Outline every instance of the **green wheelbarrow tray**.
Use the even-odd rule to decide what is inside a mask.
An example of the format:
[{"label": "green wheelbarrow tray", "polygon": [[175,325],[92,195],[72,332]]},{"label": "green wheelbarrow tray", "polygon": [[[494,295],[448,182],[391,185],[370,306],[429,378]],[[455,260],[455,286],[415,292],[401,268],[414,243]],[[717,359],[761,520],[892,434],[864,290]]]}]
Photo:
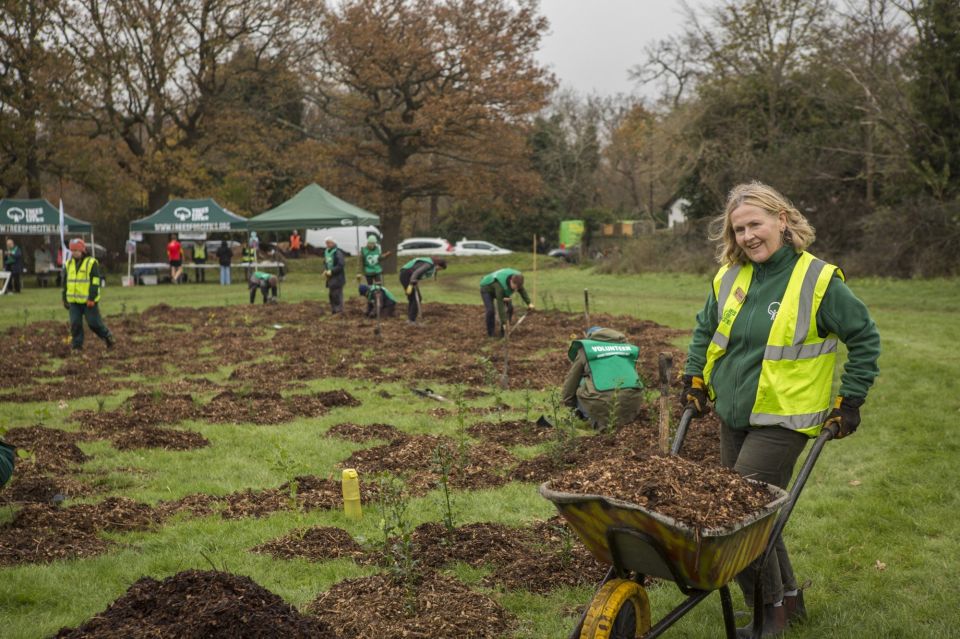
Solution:
[{"label": "green wheelbarrow tray", "polygon": [[[596,559],[605,564],[619,563],[622,568],[641,574],[673,580],[683,587],[701,590],[715,590],[726,584],[763,553],[780,509],[791,496],[781,488],[755,481],[770,492],[770,501],[760,510],[729,527],[696,529],[667,516],[634,504],[606,496],[565,493],[551,490],[547,481],[539,487],[540,494],[553,503]],[[615,553],[611,548],[611,542],[616,546]],[[644,543],[647,538],[654,543]]]}]

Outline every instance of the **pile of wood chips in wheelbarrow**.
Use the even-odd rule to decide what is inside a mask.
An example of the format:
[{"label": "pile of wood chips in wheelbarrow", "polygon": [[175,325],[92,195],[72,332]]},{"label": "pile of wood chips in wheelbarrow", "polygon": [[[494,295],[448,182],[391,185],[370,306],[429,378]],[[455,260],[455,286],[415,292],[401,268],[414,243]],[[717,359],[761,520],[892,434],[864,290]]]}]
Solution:
[{"label": "pile of wood chips in wheelbarrow", "polygon": [[652,456],[641,459],[631,458],[616,461],[602,460],[569,471],[550,481],[550,488],[555,491],[589,495],[606,495],[662,514],[695,528],[720,528],[733,524],[762,509],[771,501],[771,494],[763,485],[746,480],[731,469],[701,465],[676,456]]}]

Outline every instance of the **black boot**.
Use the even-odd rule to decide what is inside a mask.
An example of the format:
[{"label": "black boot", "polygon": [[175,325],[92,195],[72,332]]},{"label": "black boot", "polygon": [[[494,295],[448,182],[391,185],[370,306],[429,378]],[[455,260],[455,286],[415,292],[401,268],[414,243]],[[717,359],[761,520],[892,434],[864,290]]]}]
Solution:
[{"label": "black boot", "polygon": [[[784,605],[778,606],[771,604],[765,604],[763,608],[763,625],[761,637],[773,637],[778,636],[786,630],[788,624],[787,619],[786,609]],[[750,624],[742,628],[737,628],[737,639],[750,639],[754,636],[753,621]]]},{"label": "black boot", "polygon": [[795,596],[785,596],[783,600],[783,605],[786,610],[786,614],[788,623],[800,622],[805,620],[807,616],[804,602],[803,591],[801,588]]}]

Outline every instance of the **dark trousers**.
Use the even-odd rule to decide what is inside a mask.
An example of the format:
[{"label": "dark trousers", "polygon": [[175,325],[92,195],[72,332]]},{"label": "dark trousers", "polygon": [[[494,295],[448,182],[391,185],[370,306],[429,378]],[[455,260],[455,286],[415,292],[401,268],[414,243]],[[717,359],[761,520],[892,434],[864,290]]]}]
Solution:
[{"label": "dark trousers", "polygon": [[259,289],[262,294],[263,303],[266,304],[271,294],[275,300],[278,296],[278,286],[269,284],[269,281],[262,281],[256,286],[250,287],[250,297],[249,301],[252,305],[255,301],[257,290]]},{"label": "dark trousers", "polygon": [[406,269],[400,271],[399,277],[401,285],[404,290],[408,303],[408,321],[413,322],[417,320],[420,310],[420,304],[422,300],[418,286],[414,285],[412,294],[407,294],[406,290],[410,283],[412,276],[412,269]]},{"label": "dark trousers", "polygon": [[69,303],[69,315],[72,340],[72,347],[75,349],[82,349],[84,338],[83,319],[86,318],[87,323],[92,331],[106,342],[112,335],[105,325],[99,312],[99,306],[88,307],[84,304]]},{"label": "dark trousers", "polygon": [[393,317],[396,309],[396,303],[387,299],[378,292],[374,294],[374,299],[368,299],[366,314],[367,317],[372,318],[377,318],[377,311],[376,306],[378,297],[380,301],[380,317]]},{"label": "dark trousers", "polygon": [[[503,336],[503,330],[497,328],[497,318],[496,297],[491,293],[481,290],[481,295],[485,309],[485,318],[487,335],[493,337],[497,335]],[[500,322],[508,324],[512,322],[513,309],[509,299],[504,299],[504,305],[506,310],[507,318],[500,318]]]},{"label": "dark trousers", "polygon": [[343,312],[343,288],[340,284],[335,286],[329,286],[329,300],[331,307],[331,313],[335,314]]},{"label": "dark trousers", "polygon": [[[808,436],[780,427],[733,429],[721,423],[721,464],[734,470],[742,476],[771,484],[786,489],[792,476],[795,464],[808,440]],[[797,589],[797,583],[785,544],[781,536],[776,539],[774,550],[761,573],[764,600],[765,604],[776,603],[782,599],[785,591]],[[735,577],[748,605],[753,604],[754,586],[760,562],[759,558]]]},{"label": "dark trousers", "polygon": [[[206,268],[195,268],[195,279],[197,283],[205,282],[205,276]],[[200,265],[205,265],[207,259],[194,259],[194,263]]]},{"label": "dark trousers", "polygon": [[383,285],[382,273],[378,273],[376,274],[365,274],[366,282],[368,286],[375,284]]}]

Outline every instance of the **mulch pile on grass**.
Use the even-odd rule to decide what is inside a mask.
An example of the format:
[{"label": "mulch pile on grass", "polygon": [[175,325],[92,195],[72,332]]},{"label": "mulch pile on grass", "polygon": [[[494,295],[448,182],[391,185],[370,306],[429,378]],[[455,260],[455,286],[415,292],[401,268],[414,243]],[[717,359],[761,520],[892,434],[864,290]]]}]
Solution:
[{"label": "mulch pile on grass", "polygon": [[[291,482],[286,482],[277,488],[254,491],[249,489],[229,494],[218,500],[226,504],[220,515],[226,519],[234,519],[246,517],[263,517],[279,511],[297,509],[309,510],[320,509],[338,509],[343,507],[342,490],[340,482],[313,476],[298,476]],[[378,487],[374,482],[363,482],[361,486],[361,502],[366,503],[376,500],[379,496]]]},{"label": "mulch pile on grass", "polygon": [[112,440],[114,447],[120,450],[125,450],[149,448],[158,448],[181,451],[194,449],[209,446],[210,442],[198,432],[149,427],[139,427],[117,434]]},{"label": "mulch pile on grass", "polygon": [[313,639],[336,639],[338,635],[325,622],[302,614],[275,594],[265,589],[247,577],[216,571],[188,570],[159,581],[146,576],[135,582],[126,593],[89,621],[75,629],[63,628],[55,635],[59,639],[129,639],[171,637],[182,639],[233,639],[237,637],[275,637]]},{"label": "mulch pile on grass", "polygon": [[159,518],[151,507],[125,498],[110,498],[98,504],[81,504],[67,508],[60,508],[52,505],[28,504],[19,510],[12,521],[0,527],[0,565],[47,562],[63,559],[92,556],[106,551],[110,544],[97,535],[100,530],[119,531],[146,530],[151,528],[159,522]]},{"label": "mulch pile on grass", "polygon": [[336,628],[340,636],[360,639],[408,639],[416,637],[444,639],[501,639],[509,635],[514,623],[509,613],[487,596],[472,590],[461,582],[453,578],[431,573],[423,576],[410,588],[388,576],[381,575],[347,580],[337,583],[308,606],[308,611]]},{"label": "mulch pile on grass", "polygon": [[467,431],[471,436],[489,440],[504,446],[525,445],[535,445],[555,438],[555,429],[549,426],[541,426],[534,422],[523,420],[515,420],[499,422],[484,422],[473,424],[467,427]]},{"label": "mulch pile on grass", "polygon": [[638,505],[667,516],[695,528],[715,528],[729,526],[760,510],[771,501],[771,495],[763,486],[746,480],[730,468],[703,466],[675,456],[662,456],[656,455],[641,460],[625,459],[619,464],[599,463],[568,471],[548,483],[549,488],[560,492],[607,496]]},{"label": "mulch pile on grass", "polygon": [[334,437],[348,441],[360,443],[374,439],[379,439],[391,442],[406,436],[394,426],[389,424],[378,423],[362,425],[347,422],[334,425],[326,432],[326,436]]},{"label": "mulch pile on grass", "polygon": [[335,527],[314,526],[306,529],[298,529],[285,536],[263,543],[251,549],[252,552],[269,555],[279,559],[301,558],[316,561],[322,561],[344,557],[350,558],[361,563],[366,563],[367,555],[362,546],[345,530]]},{"label": "mulch pile on grass", "polygon": [[200,414],[207,421],[222,423],[278,424],[302,417],[318,417],[327,412],[330,408],[342,406],[356,406],[361,403],[344,390],[329,391],[310,394],[300,394],[283,397],[279,392],[267,391],[254,391],[243,393],[228,390],[220,393],[201,409]]}]

